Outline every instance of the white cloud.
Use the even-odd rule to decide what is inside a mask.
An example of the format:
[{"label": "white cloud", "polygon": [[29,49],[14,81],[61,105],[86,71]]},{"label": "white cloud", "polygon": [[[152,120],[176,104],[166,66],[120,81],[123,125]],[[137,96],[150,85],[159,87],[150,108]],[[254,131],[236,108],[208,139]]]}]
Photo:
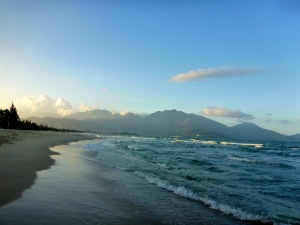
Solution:
[{"label": "white cloud", "polygon": [[130,113],[130,111],[126,110],[122,111],[119,113],[121,116],[124,116]]},{"label": "white cloud", "polygon": [[70,102],[62,98],[59,98],[55,99],[50,97],[46,95],[41,95],[38,97],[25,97],[20,100],[15,102],[15,104],[18,110],[19,115],[23,118],[34,116],[42,117],[53,116],[57,117],[58,116],[66,116],[71,114],[75,112]]},{"label": "white cloud", "polygon": [[89,106],[82,103],[81,103],[79,107],[80,110],[84,112],[94,110],[99,108],[94,105],[91,105]]},{"label": "white cloud", "polygon": [[127,116],[125,115],[131,114],[142,117],[146,116],[146,114],[144,114],[133,112],[129,110],[124,110],[120,112],[114,111],[113,110],[112,115]]},{"label": "white cloud", "polygon": [[252,115],[244,113],[237,109],[234,110],[225,108],[211,107],[207,107],[209,108],[206,108],[201,111],[203,115],[208,116],[226,117],[237,118],[239,119],[250,120],[255,118]]},{"label": "white cloud", "polygon": [[252,74],[259,72],[259,70],[255,69],[243,68],[223,67],[219,68],[213,68],[201,69],[190,71],[186,73],[177,74],[170,79],[171,82],[184,82],[188,81],[197,80],[205,78],[218,78],[225,77],[238,76]]}]

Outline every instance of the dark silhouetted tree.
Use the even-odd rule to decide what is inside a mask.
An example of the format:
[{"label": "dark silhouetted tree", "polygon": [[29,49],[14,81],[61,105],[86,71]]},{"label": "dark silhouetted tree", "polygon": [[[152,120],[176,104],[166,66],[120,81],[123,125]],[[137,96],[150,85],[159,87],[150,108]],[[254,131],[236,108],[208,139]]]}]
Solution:
[{"label": "dark silhouetted tree", "polygon": [[9,127],[10,113],[11,112],[7,109],[3,110],[0,110],[0,127],[6,129]]},{"label": "dark silhouetted tree", "polygon": [[40,128],[37,124],[32,122],[29,120],[22,120],[20,123],[20,124],[19,128],[23,130],[40,130]]},{"label": "dark silhouetted tree", "polygon": [[41,130],[45,131],[49,130],[56,131],[74,131],[76,130],[59,129],[51,127],[47,127],[49,126],[43,124],[39,125],[27,119],[28,120],[20,120],[17,110],[13,103],[12,104],[9,110],[7,109],[4,110],[0,109],[0,128],[9,129],[13,129],[32,130]]},{"label": "dark silhouetted tree", "polygon": [[5,111],[1,109],[0,110],[0,128],[4,128],[5,113]]},{"label": "dark silhouetted tree", "polygon": [[18,114],[17,111],[17,110],[13,103],[12,104],[10,108],[10,112],[9,110],[10,113],[9,124],[8,128],[12,129],[16,129],[19,128],[20,119]]}]

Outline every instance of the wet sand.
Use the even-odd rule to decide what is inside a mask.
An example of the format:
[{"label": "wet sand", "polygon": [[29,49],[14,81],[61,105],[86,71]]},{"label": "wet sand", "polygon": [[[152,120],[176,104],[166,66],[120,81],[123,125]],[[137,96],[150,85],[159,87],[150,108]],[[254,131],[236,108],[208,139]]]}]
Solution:
[{"label": "wet sand", "polygon": [[21,197],[23,191],[24,191],[32,186],[37,176],[37,171],[45,170],[51,167],[56,162],[49,156],[57,154],[48,148],[51,147],[76,141],[82,140],[95,139],[95,138],[81,134],[73,133],[68,133],[45,131],[31,131],[5,130],[1,129],[0,132],[0,201],[0,207],[13,201]]},{"label": "wet sand", "polygon": [[93,159],[95,152],[87,151],[78,146],[84,145],[91,141],[82,141],[78,142],[74,142],[69,145],[60,145],[50,149],[60,154],[50,156],[55,160],[55,165],[47,170],[39,171],[34,184],[31,188],[24,191],[22,197],[0,208],[0,224],[13,225],[37,225],[70,224],[74,225],[89,224],[103,224],[107,225],[124,224],[158,225],[163,224],[160,220],[151,213],[152,209],[143,204],[139,204],[136,199],[144,199],[143,193],[137,193],[135,188],[142,186],[148,190],[149,184],[143,180],[127,172],[118,170],[97,162]]}]

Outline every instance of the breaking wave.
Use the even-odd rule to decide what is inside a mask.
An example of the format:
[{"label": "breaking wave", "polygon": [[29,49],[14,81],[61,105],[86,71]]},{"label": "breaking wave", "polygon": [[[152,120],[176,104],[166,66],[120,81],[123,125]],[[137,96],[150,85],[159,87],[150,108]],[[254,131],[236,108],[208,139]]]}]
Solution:
[{"label": "breaking wave", "polygon": [[179,196],[203,203],[214,209],[243,220],[255,220],[291,224],[300,224],[298,207],[299,197],[299,159],[300,155],[297,143],[266,142],[262,145],[258,142],[248,143],[208,141],[192,139],[186,140],[171,138],[151,138],[114,137],[100,140],[100,142],[87,145],[87,149],[95,151],[93,154],[98,161],[108,165],[134,174],[159,187],[167,190]]},{"label": "breaking wave", "polygon": [[172,192],[177,195],[182,197],[201,202],[213,209],[218,210],[228,215],[231,215],[242,220],[261,221],[266,221],[267,219],[265,217],[244,211],[244,210],[229,206],[229,205],[221,203],[219,203],[212,199],[204,197],[199,196],[198,194],[193,192],[182,186],[177,186],[172,184],[168,181],[156,176],[144,173],[139,171],[135,171],[133,174],[143,178],[147,181],[152,184],[154,184],[161,188],[165,189]]},{"label": "breaking wave", "polygon": [[260,160],[252,159],[245,158],[233,156],[230,156],[227,158],[234,161],[238,161],[248,163],[258,163],[262,162]]},{"label": "breaking wave", "polygon": [[246,143],[230,142],[220,142],[220,144],[225,145],[232,145],[241,146],[245,146],[259,148],[263,148],[264,146],[264,144],[256,143]]}]

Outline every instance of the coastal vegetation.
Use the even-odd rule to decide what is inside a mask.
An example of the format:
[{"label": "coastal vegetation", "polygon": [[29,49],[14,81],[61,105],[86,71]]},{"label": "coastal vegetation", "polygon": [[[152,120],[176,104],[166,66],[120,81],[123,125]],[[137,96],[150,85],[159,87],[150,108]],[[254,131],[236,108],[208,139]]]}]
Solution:
[{"label": "coastal vegetation", "polygon": [[0,128],[5,129],[15,129],[26,130],[30,130],[55,131],[72,131],[74,130],[60,129],[54,128],[47,125],[42,124],[38,124],[31,121],[29,119],[21,120],[18,114],[17,109],[14,105],[13,102],[11,106],[9,109],[0,109]]}]

